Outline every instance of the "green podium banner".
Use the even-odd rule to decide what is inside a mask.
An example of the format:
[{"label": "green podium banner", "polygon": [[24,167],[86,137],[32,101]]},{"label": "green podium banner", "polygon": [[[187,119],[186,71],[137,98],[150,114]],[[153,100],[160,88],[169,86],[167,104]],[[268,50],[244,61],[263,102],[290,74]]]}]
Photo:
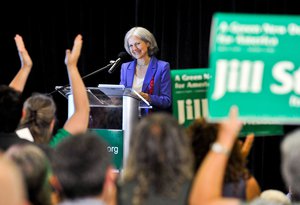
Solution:
[{"label": "green podium banner", "polygon": [[209,119],[213,121],[218,121],[228,116],[229,109],[233,105],[238,106],[240,118],[246,122],[260,124],[292,124],[300,122],[300,45],[300,16],[274,15],[242,14],[216,13],[213,17],[210,45],[210,64],[211,74],[210,85],[208,93],[208,99]]},{"label": "green podium banner", "polygon": [[93,132],[95,132],[108,144],[107,149],[107,151],[111,153],[113,157],[113,164],[114,164],[116,169],[120,170],[122,168],[123,156],[123,130],[105,129],[89,129]]}]

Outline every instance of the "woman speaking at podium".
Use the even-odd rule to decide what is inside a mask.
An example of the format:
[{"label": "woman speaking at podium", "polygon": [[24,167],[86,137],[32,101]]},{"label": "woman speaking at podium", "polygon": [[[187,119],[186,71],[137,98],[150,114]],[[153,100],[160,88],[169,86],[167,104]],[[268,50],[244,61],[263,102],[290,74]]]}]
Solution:
[{"label": "woman speaking at podium", "polygon": [[121,67],[121,79],[120,84],[124,85],[127,88],[132,88],[137,91],[140,95],[148,101],[153,108],[152,111],[171,111],[171,87],[170,64],[167,62],[158,59],[154,56],[159,51],[156,40],[154,36],[151,32],[146,29],[142,27],[132,27],[126,34],[124,40],[124,46],[128,54],[131,55],[134,60],[129,62],[123,63]]}]

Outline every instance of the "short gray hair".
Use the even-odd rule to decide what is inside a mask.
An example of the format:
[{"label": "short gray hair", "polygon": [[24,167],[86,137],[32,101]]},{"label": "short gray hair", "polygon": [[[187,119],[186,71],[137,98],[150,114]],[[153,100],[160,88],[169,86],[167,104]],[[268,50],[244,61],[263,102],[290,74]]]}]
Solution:
[{"label": "short gray hair", "polygon": [[300,195],[300,148],[299,150],[300,144],[300,129],[298,129],[294,131],[287,135],[281,144],[281,158],[282,160],[281,165],[281,169],[284,181],[285,181],[286,186],[291,186],[293,194],[298,195]]},{"label": "short gray hair", "polygon": [[142,27],[132,27],[126,34],[124,40],[124,47],[128,54],[131,55],[131,53],[129,47],[128,41],[130,37],[135,36],[139,37],[141,40],[147,43],[149,43],[148,51],[148,55],[151,56],[155,55],[158,52],[159,48],[158,48],[156,40],[153,34],[148,30]]}]

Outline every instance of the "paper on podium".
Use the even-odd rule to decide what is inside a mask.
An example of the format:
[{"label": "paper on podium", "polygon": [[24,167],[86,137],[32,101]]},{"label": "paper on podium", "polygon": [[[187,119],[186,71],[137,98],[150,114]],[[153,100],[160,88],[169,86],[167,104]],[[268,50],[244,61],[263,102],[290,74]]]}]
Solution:
[{"label": "paper on podium", "polygon": [[114,84],[98,84],[98,89],[99,87],[101,91],[108,96],[122,96],[125,88],[124,85]]},{"label": "paper on podium", "polygon": [[125,86],[124,85],[114,84],[99,84],[98,87],[104,93],[109,96],[120,96],[128,94],[135,95],[148,106],[152,107],[151,106],[150,103],[144,98],[135,90],[132,88],[125,88]]},{"label": "paper on podium", "polygon": [[136,91],[133,89],[132,90],[143,102],[149,106],[150,106],[150,103],[144,98]]}]

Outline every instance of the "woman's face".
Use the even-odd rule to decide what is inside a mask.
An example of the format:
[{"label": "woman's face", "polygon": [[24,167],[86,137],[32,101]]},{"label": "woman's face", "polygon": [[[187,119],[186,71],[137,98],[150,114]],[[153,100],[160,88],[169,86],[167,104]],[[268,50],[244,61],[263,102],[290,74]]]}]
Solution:
[{"label": "woman's face", "polygon": [[134,58],[138,59],[145,58],[143,57],[148,56],[148,49],[149,43],[147,43],[140,39],[140,38],[136,36],[132,36],[128,39],[128,43],[131,54]]}]

